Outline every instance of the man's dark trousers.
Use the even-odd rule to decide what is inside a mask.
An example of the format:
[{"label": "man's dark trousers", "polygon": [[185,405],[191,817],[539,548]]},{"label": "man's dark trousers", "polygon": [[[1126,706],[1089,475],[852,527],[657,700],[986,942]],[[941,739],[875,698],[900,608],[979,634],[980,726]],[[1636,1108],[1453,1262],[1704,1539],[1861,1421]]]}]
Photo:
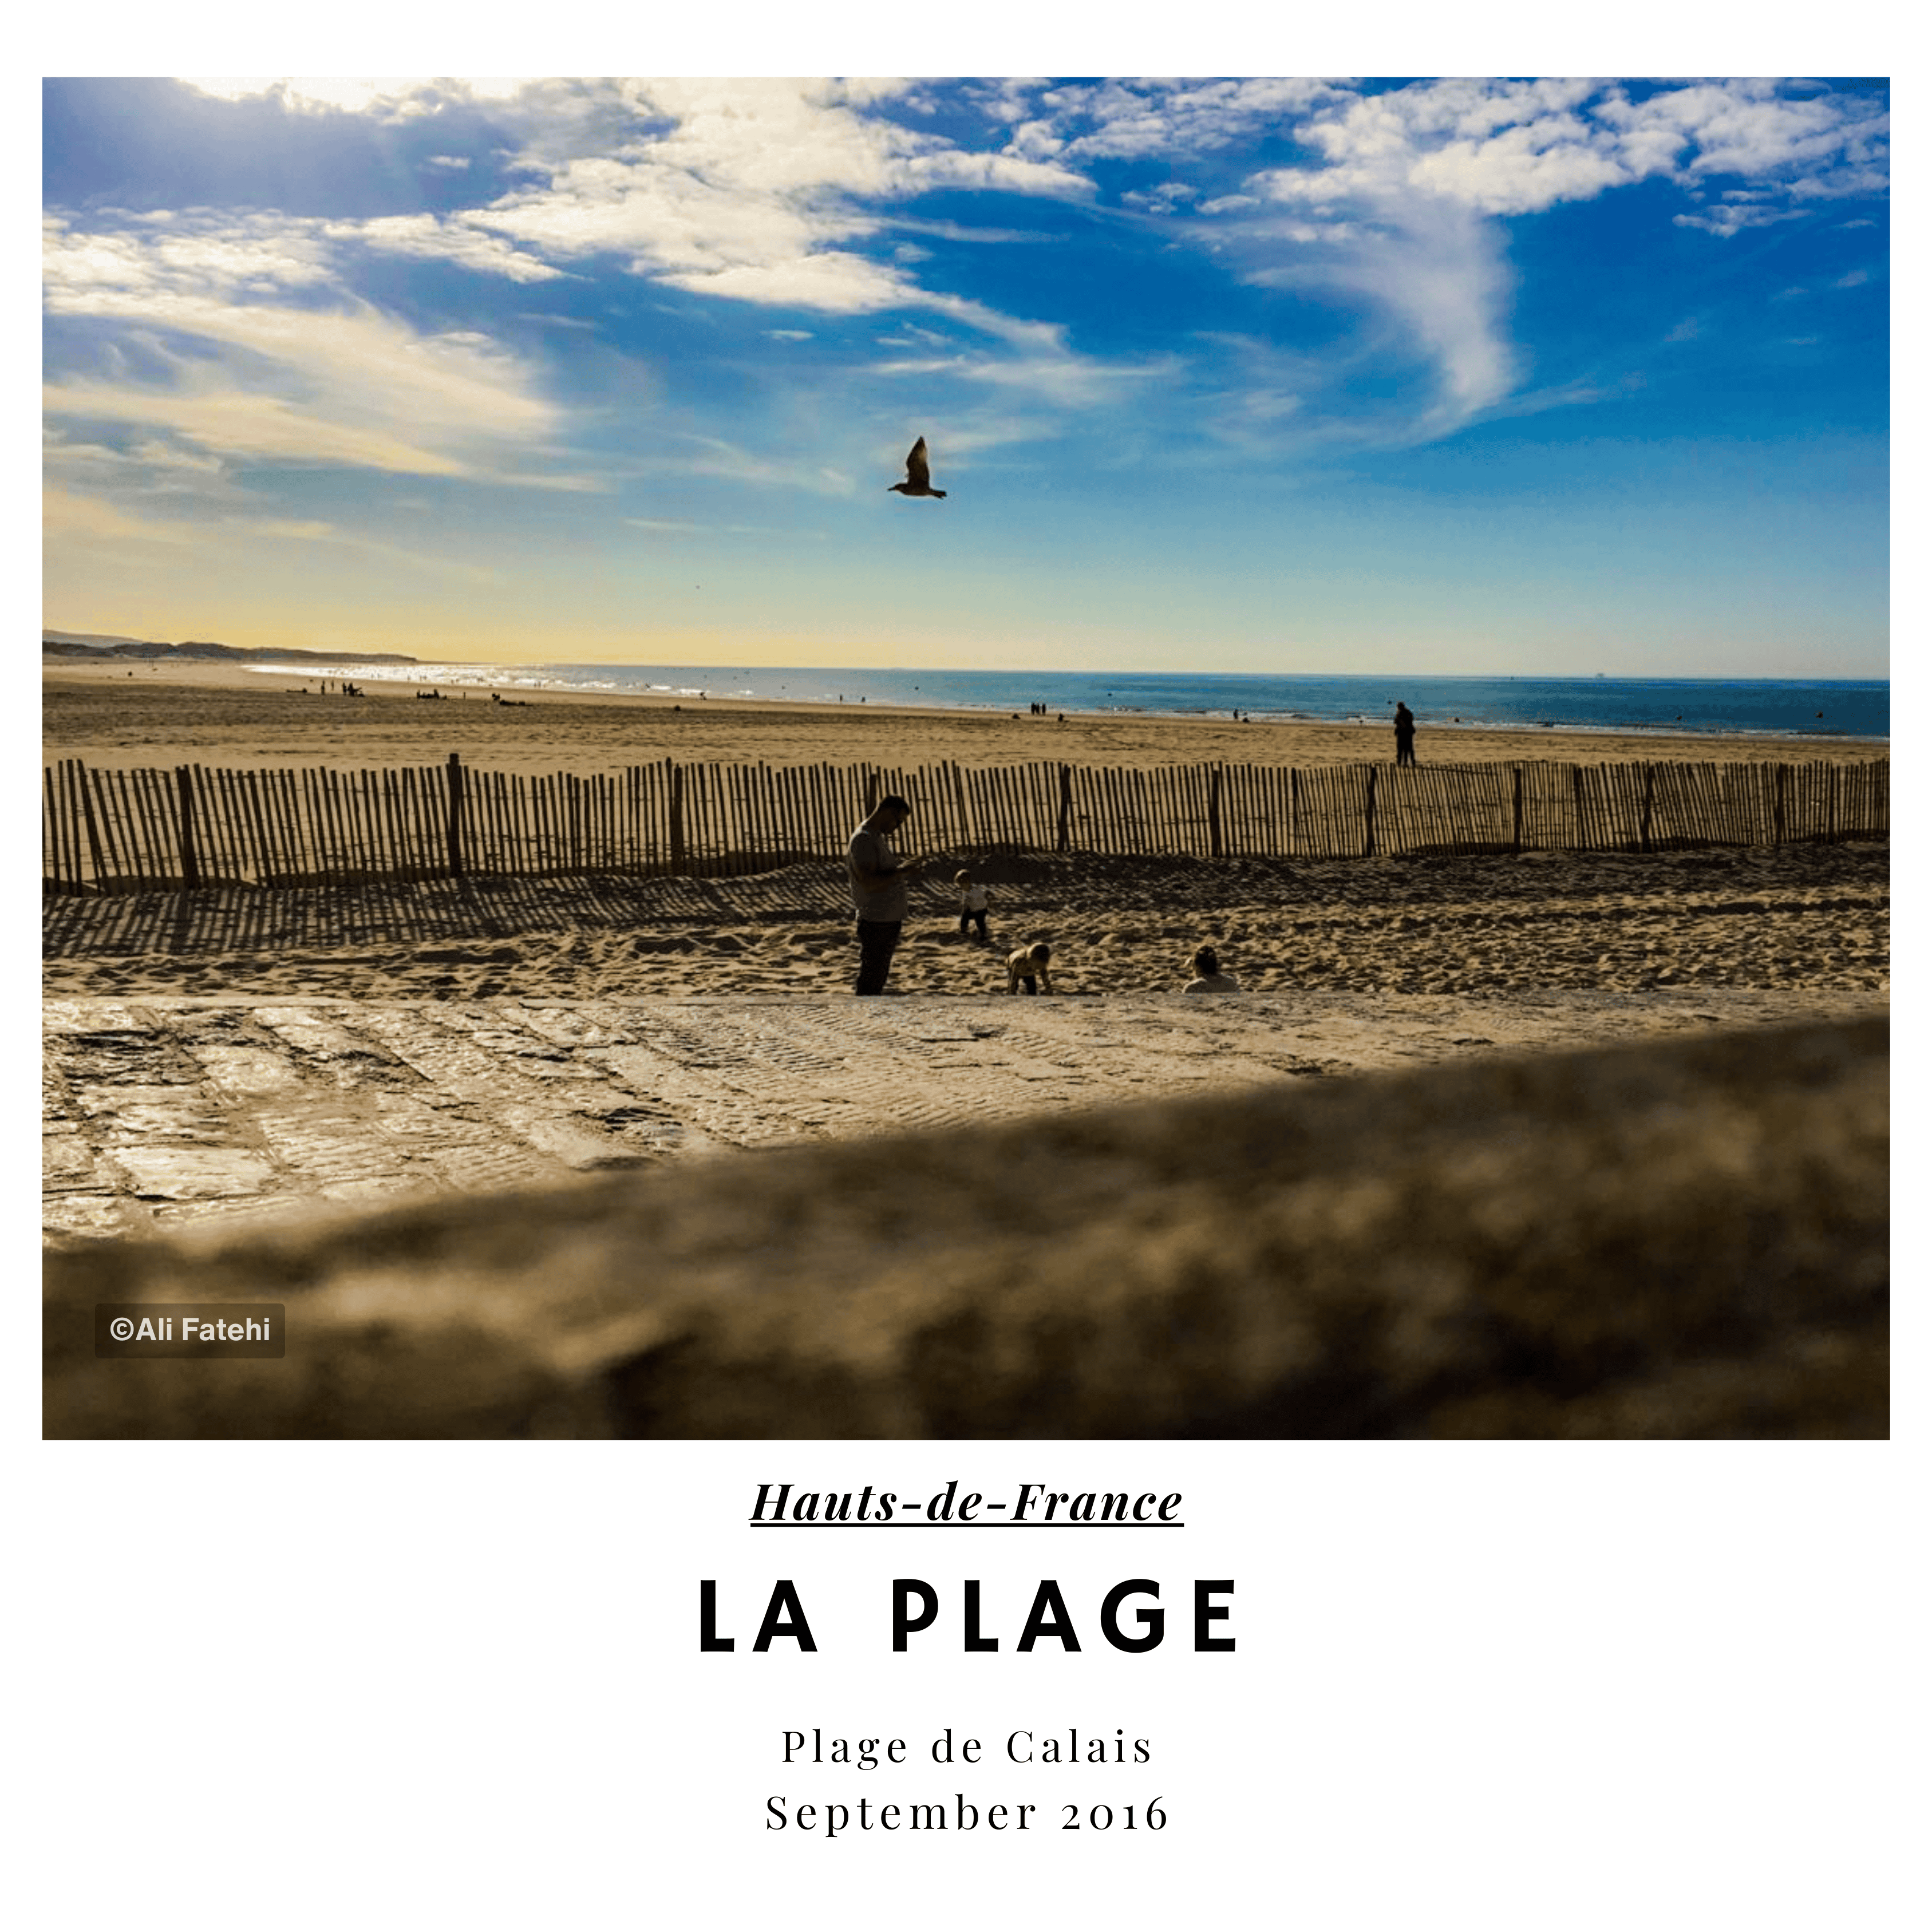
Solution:
[{"label": "man's dark trousers", "polygon": [[856,922],[860,948],[860,962],[856,990],[859,995],[883,994],[894,952],[900,938],[903,921],[883,922],[860,919]]}]

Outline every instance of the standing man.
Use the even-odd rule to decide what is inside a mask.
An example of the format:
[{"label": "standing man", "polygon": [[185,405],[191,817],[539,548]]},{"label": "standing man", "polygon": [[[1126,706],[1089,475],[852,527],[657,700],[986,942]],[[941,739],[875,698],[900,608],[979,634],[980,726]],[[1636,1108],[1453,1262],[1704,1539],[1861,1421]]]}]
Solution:
[{"label": "standing man", "polygon": [[1398,700],[1394,715],[1394,730],[1396,748],[1396,764],[1413,766],[1415,762],[1414,748],[1415,721],[1406,704]]},{"label": "standing man", "polygon": [[908,909],[907,884],[920,872],[917,864],[902,864],[886,842],[911,816],[910,803],[895,794],[880,800],[851,837],[847,854],[861,954],[856,991],[860,996],[882,994]]}]

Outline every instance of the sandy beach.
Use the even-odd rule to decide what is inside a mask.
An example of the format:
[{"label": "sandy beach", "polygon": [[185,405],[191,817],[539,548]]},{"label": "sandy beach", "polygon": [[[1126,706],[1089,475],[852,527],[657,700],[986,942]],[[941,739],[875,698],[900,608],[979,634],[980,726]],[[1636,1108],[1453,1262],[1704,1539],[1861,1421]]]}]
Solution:
[{"label": "sandy beach", "polygon": [[[1061,994],[1092,998],[1178,992],[1192,949],[1208,940],[1250,991],[1497,997],[1550,988],[1621,995],[1702,986],[1813,994],[1822,1011],[1883,1001],[1889,986],[1888,848],[1858,843],[1642,854],[1532,854],[1407,860],[1142,860],[1004,854],[980,865],[992,888],[991,947],[962,939],[946,854],[917,887],[892,985],[904,994],[982,995],[1001,989],[1004,946],[1048,940]],[[440,999],[834,996],[849,986],[853,944],[843,868],[824,861],[734,879],[480,878],[466,886],[362,884],[272,893],[244,889],[48,902],[46,985],[52,994],[110,998],[222,994]],[[1382,730],[1130,718],[1070,722],[820,707],[541,698],[515,710],[473,698],[430,704],[371,682],[366,699],[341,699],[232,668],[70,670],[62,664],[45,676],[45,754],[106,764],[332,764],[346,768],[430,760],[455,749],[478,768],[590,771],[655,759],[999,764],[1043,756],[1125,766],[1271,758],[1305,766],[1383,755]],[[1494,732],[1456,736],[1458,758],[1874,758],[1884,744]]]},{"label": "sandy beach", "polygon": [[[480,692],[431,704],[418,698],[418,686],[363,676],[359,699],[320,694],[319,677],[268,674],[220,664],[86,664],[49,659],[42,672],[44,753],[122,767],[195,760],[206,764],[364,767],[439,762],[452,751],[480,770],[588,774],[662,759],[778,764],[868,763],[906,768],[947,760],[973,769],[1045,759],[1112,768],[1224,762],[1307,767],[1388,759],[1394,744],[1384,725],[1259,723],[1143,716],[992,716],[934,710],[526,692],[518,705],[496,705]],[[1853,762],[1888,756],[1887,743],[1848,739],[1423,729],[1417,752],[1423,762],[1828,760]]]},{"label": "sandy beach", "polygon": [[[1882,1020],[1889,995],[1889,846],[1861,842],[1753,848],[1312,861],[1000,854],[980,866],[992,891],[989,946],[962,938],[946,863],[916,887],[888,1000],[852,1000],[855,950],[842,866],[819,860],[737,878],[505,878],[50,898],[44,901],[44,1229],[77,1307],[116,1269],[220,1280],[224,1240],[247,1274],[249,1240],[275,1234],[275,1268],[305,1282],[352,1274],[383,1211],[428,1216],[404,1238],[436,1262],[446,1314],[498,1263],[460,1257],[470,1208],[568,1243],[587,1186],[622,1189],[622,1168],[688,1168],[714,1210],[734,1190],[717,1162],[832,1160],[852,1143],[899,1135],[914,1170],[943,1175],[957,1157],[1011,1176],[996,1216],[1018,1227],[1032,1198],[991,1135],[1011,1130],[1032,1168],[1062,1158],[1052,1122],[1102,1138],[1151,1105],[1147,1136],[1198,1135],[1203,1102],[1254,1112],[1372,1081],[1444,1078],[1468,1100],[1364,1099],[1364,1150],[1378,1108],[1471,1108],[1544,1064],[1550,1132],[1575,1132],[1584,1172],[1604,1136],[1629,1144],[1623,1192],[1640,1215],[1658,1142],[1596,1072],[1564,1073],[1566,1055],[1637,1052],[1662,1122],[1709,1108],[1717,1138],[1664,1163],[1720,1192],[1754,1136],[1787,1132],[1782,1083],[1807,1080],[1779,1029],[1861,1027],[1861,1139],[1840,1185],[1882,1190]],[[999,764],[1044,756],[1124,764],[1270,758],[1305,766],[1382,756],[1380,731],[1150,719],[992,720],[938,712],[543,698],[518,710],[368,687],[364,700],[322,698],[249,673],[48,674],[45,753],[99,763],[381,765],[460,754],[478,767],[589,772],[654,758]],[[1506,1363],[1486,1368],[1507,1408],[1474,1407],[1361,1422],[1279,1393],[1235,1418],[1209,1379],[1172,1412],[1171,1426],[1217,1432],[1883,1432],[1883,1341],[1836,1342],[1814,1306],[1822,1361],[1856,1360],[1856,1394],[1840,1400],[1774,1335],[1790,1402],[1760,1414],[1747,1397],[1768,1370],[1739,1369],[1718,1394],[1670,1369],[1670,1392],[1597,1410],[1516,1388]],[[375,1408],[134,1417],[106,1386],[77,1432],[516,1432],[524,1396],[472,1414],[404,1362]],[[1459,758],[1873,758],[1886,746],[1494,733],[1456,738]],[[602,1393],[566,1432],[835,1431],[812,1404],[759,1416],[716,1408],[710,1381],[673,1423]],[[362,1363],[419,1308],[415,1286],[387,1276],[351,1294],[339,1346]],[[904,1407],[903,1366],[857,1373],[880,1432],[998,1433],[988,1420]],[[1030,1408],[1020,1432],[1156,1432],[1120,1388],[1085,1424]],[[1677,1068],[1751,1065],[1750,1035],[1766,1041],[1762,1118]],[[1042,938],[1053,948],[1053,998],[1005,997],[1004,950]],[[1242,986],[1238,998],[1187,998],[1187,956],[1208,940]],[[652,1292],[593,1347],[598,1378],[660,1316]],[[1790,1157],[1808,1178],[1840,1132],[1822,1101]],[[1444,1239],[1473,1242],[1490,1214],[1478,1191]],[[673,1214],[696,1214],[667,1174],[637,1177]],[[908,1337],[939,1318],[915,1294],[892,1304]],[[1504,1123],[1485,1172],[1506,1171],[1523,1128]],[[1397,1306],[1410,1291],[1394,1252],[1375,1262]],[[1606,1240],[1577,1197],[1578,1256]],[[760,1376],[793,1372],[795,1345],[776,1342]],[[1587,1115],[1564,1108],[1571,1078],[1597,1096]],[[1190,1183],[1160,1213],[1191,1228]],[[1448,1168],[1418,1155],[1417,1185],[1434,1190]],[[1669,1319],[1648,1346],[1663,1364],[1676,1345]],[[1066,1210],[1065,1240],[1100,1226]],[[1573,1260],[1579,1295],[1599,1263]],[[1185,1166],[1179,1142],[1150,1171]],[[1781,1213],[1790,1190],[1754,1182]]]}]

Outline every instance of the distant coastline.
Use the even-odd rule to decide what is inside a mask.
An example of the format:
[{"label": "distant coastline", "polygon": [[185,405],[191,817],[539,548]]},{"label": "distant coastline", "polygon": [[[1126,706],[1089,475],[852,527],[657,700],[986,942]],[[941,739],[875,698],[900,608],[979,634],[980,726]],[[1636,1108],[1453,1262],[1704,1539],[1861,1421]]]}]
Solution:
[{"label": "distant coastline", "polygon": [[313,664],[353,664],[416,667],[423,662],[406,654],[309,651],[233,646],[219,643],[190,640],[178,644],[54,631],[43,632],[43,656],[95,661],[106,658],[148,660],[208,660],[251,663],[298,662]]}]

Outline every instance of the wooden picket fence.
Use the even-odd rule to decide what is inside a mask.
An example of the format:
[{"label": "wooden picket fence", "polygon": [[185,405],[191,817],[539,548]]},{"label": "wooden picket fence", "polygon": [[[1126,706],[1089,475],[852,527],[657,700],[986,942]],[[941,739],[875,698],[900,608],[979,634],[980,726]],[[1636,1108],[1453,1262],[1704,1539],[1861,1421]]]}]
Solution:
[{"label": "wooden picket fence", "polygon": [[1038,763],[995,769],[655,764],[590,777],[472,771],[452,753],[444,764],[355,772],[203,767],[104,770],[69,758],[45,768],[42,836],[44,888],[56,892],[169,890],[240,884],[274,887],[355,879],[587,873],[732,874],[842,855],[851,830],[880,796],[897,793],[915,808],[903,845],[967,855],[999,852],[1322,858],[1553,850],[1645,850],[1883,838],[1888,836],[1888,759],[1856,763],[1360,764],[1300,770],[1214,764],[1139,771]]}]

